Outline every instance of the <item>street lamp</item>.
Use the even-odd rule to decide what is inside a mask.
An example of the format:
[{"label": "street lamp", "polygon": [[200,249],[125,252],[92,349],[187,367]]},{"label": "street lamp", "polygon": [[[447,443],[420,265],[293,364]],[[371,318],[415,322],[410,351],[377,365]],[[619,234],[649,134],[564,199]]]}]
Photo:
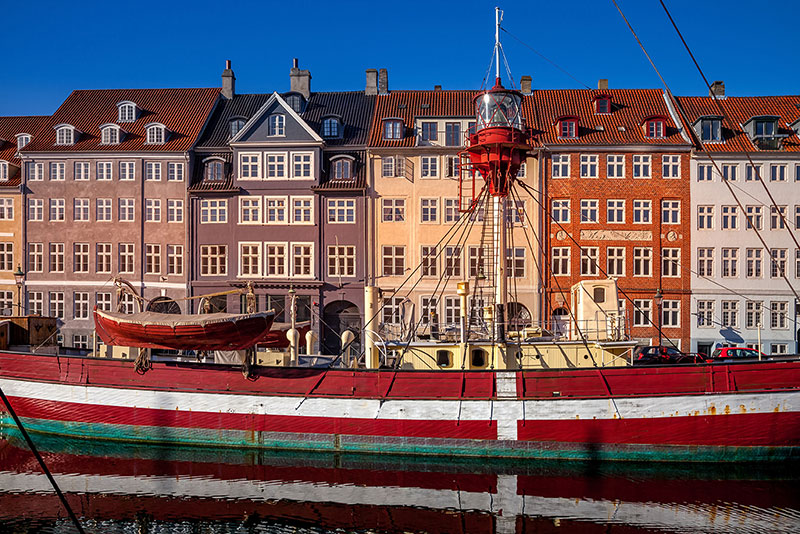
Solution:
[{"label": "street lamp", "polygon": [[15,278],[15,282],[17,287],[18,299],[18,304],[20,311],[20,315],[24,315],[24,310],[21,297],[21,292],[22,288],[25,278],[26,273],[22,270],[21,265],[18,264],[18,266],[16,270],[13,274]]},{"label": "street lamp", "polygon": [[660,286],[654,297],[656,307],[658,316],[658,321],[657,325],[658,331],[658,346],[661,347],[662,343],[662,311],[663,297]]}]

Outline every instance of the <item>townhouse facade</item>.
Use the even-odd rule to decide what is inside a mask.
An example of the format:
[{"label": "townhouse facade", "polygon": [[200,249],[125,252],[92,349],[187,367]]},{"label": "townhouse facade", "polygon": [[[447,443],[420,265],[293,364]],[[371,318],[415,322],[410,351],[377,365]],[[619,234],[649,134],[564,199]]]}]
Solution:
[{"label": "townhouse facade", "polygon": [[678,97],[697,139],[697,148],[691,161],[692,289],[692,350],[706,352],[723,345],[759,347],[766,354],[800,353],[798,323],[799,306],[795,296],[800,289],[800,250],[797,231],[800,222],[800,96],[762,97],[725,97],[722,82],[715,82],[716,101],[711,97]]},{"label": "townhouse facade", "polygon": [[570,287],[578,281],[611,277],[618,281],[620,304],[629,334],[645,345],[663,343],[685,349],[690,343],[690,270],[686,265],[691,255],[691,238],[687,212],[690,208],[688,180],[691,143],[660,90],[609,89],[602,79],[597,90],[537,90],[526,104],[544,148],[541,161],[548,197],[543,208],[547,210],[546,236],[548,247],[547,305],[552,328],[558,332],[570,327]]},{"label": "townhouse facade", "polygon": [[24,260],[25,242],[23,231],[24,210],[22,188],[22,164],[19,153],[29,143],[48,120],[48,116],[24,116],[20,117],[0,117],[0,315],[24,315],[24,295],[21,290],[24,279]]},{"label": "townhouse facade", "polygon": [[[219,98],[219,89],[147,89],[74,91],[20,153],[24,167],[26,258],[27,313],[57,317],[62,344],[87,348],[94,328],[91,312],[94,305],[106,310],[118,308],[130,314],[141,309],[156,296],[185,310],[189,270],[186,264],[188,220],[185,209],[192,148]],[[113,282],[115,275],[129,280],[144,300],[138,301],[127,296],[117,303]]]},{"label": "townhouse facade", "polygon": [[[436,324],[441,332],[455,328],[461,312],[456,283],[463,281],[471,282],[468,314],[471,322],[483,314],[483,306],[493,300],[491,265],[486,249],[491,248],[492,200],[485,195],[472,213],[464,213],[477,196],[483,181],[462,164],[459,153],[464,147],[467,133],[475,126],[475,107],[473,101],[479,92],[434,89],[427,91],[389,91],[385,72],[380,72],[377,100],[369,140],[370,194],[370,223],[367,247],[371,252],[368,280],[382,291],[384,305],[379,319],[383,336],[398,336],[403,324],[414,322],[419,333],[430,334],[429,325]],[[506,224],[509,228],[506,265],[510,274],[507,321],[522,325],[538,324],[542,303],[541,250],[538,239],[526,239],[526,234],[540,232],[541,220],[530,192],[518,187],[508,201]],[[537,191],[541,191],[535,150],[520,171],[519,178]],[[477,187],[471,187],[473,176]]]}]

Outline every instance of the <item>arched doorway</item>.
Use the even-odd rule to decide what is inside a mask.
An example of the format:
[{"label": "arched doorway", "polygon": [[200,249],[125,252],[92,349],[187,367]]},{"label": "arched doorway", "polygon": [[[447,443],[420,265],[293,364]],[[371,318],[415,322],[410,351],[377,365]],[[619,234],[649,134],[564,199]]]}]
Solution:
[{"label": "arched doorway", "polygon": [[150,311],[169,314],[180,314],[181,312],[180,306],[172,299],[166,296],[158,296],[150,301],[147,306],[146,311]]},{"label": "arched doorway", "polygon": [[532,318],[529,310],[523,304],[516,302],[509,302],[508,305],[507,322],[510,330],[518,330],[532,326]]},{"label": "arched doorway", "polygon": [[347,330],[352,331],[355,336],[355,340],[351,346],[352,351],[351,353],[355,355],[360,354],[361,348],[360,332],[361,330],[361,319],[359,310],[357,306],[349,301],[340,300],[332,302],[325,306],[323,313],[323,328],[322,351],[325,354],[338,355],[341,350],[341,334]]}]

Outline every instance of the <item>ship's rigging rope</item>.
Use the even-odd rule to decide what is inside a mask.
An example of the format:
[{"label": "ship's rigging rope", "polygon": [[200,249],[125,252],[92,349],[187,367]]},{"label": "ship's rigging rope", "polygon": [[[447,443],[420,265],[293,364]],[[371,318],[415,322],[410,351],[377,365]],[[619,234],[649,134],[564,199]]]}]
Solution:
[{"label": "ship's rigging rope", "polygon": [[518,37],[513,34],[501,25],[500,29],[511,37],[543,59],[552,65],[570,78],[586,88],[591,90],[592,88],[577,78],[560,66],[553,61],[548,58],[528,44],[523,41]]}]

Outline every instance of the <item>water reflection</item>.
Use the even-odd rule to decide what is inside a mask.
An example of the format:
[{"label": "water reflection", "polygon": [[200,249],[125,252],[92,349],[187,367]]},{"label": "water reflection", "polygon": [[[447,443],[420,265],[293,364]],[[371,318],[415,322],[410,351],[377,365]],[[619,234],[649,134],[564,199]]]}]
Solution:
[{"label": "water reflection", "polygon": [[[566,462],[464,461],[358,455],[290,454],[124,445],[35,436],[43,455],[76,513],[83,519],[87,533],[319,533],[342,532],[497,533],[800,532],[800,475],[795,465],[778,467],[605,464]],[[10,434],[0,441],[0,527],[0,531],[62,533],[75,532],[45,476],[17,436]]]}]

